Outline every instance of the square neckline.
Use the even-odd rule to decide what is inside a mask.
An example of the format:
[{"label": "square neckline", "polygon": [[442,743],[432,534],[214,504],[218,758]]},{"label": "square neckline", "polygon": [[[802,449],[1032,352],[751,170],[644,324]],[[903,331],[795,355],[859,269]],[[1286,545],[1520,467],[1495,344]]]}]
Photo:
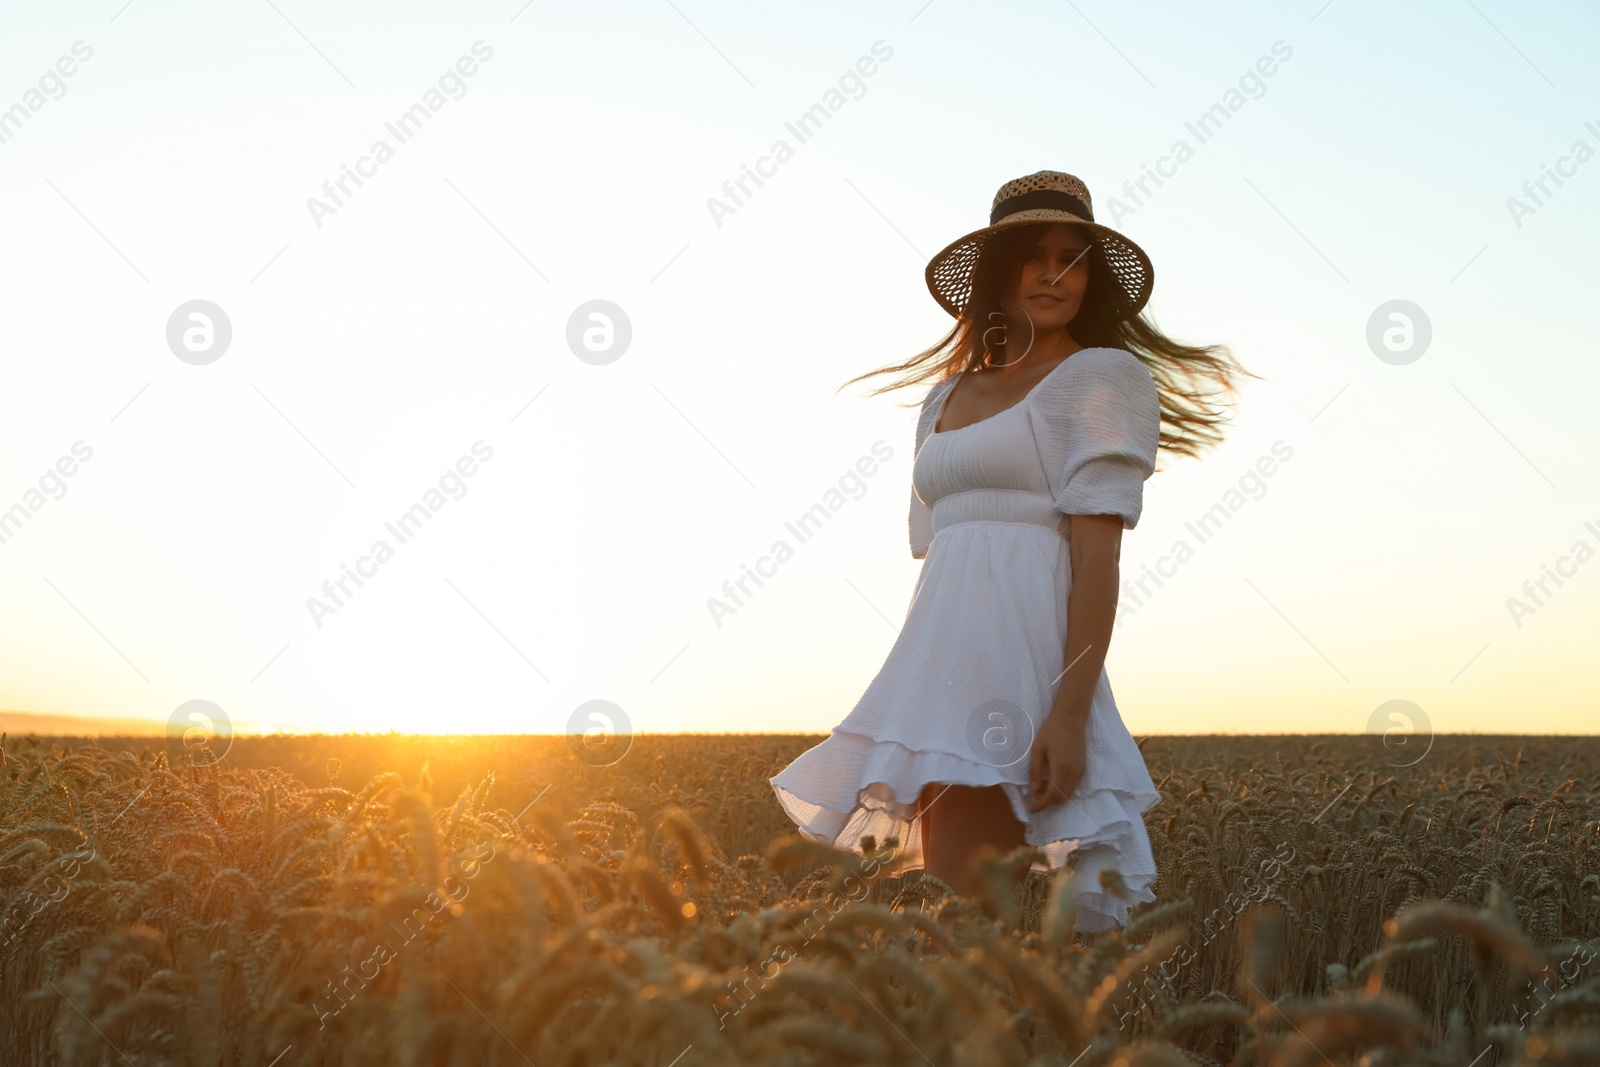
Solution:
[{"label": "square neckline", "polygon": [[1028,403],[1046,382],[1073,358],[1082,352],[1090,349],[1084,348],[1065,357],[1033,386],[1022,399],[992,415],[960,427],[945,431],[938,431],[937,425],[952,393],[967,372],[963,370],[957,373],[953,382],[941,399],[930,428],[930,436],[945,436],[989,422]]}]

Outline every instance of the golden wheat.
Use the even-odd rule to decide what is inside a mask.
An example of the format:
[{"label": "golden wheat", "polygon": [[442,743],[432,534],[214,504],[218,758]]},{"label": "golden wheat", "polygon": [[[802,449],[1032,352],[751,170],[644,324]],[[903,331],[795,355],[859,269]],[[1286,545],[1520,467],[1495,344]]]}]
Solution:
[{"label": "golden wheat", "polygon": [[1600,1062],[1600,742],[1572,739],[1439,738],[1424,763],[1397,770],[1371,738],[1149,738],[1142,747],[1165,797],[1148,819],[1160,873],[1157,896],[1122,930],[1088,936],[1074,931],[1078,893],[1119,889],[1033,873],[1034,848],[988,859],[970,899],[925,874],[883,875],[898,843],[866,841],[859,856],[795,838],[765,781],[815,737],[638,737],[627,758],[609,768],[584,764],[561,738],[390,737],[238,738],[226,758],[140,741],[0,740],[0,1064],[316,1064],[760,1065],[923,1064],[1013,1067],[1200,1064],[1251,1067],[1354,1061],[1464,1065]]}]

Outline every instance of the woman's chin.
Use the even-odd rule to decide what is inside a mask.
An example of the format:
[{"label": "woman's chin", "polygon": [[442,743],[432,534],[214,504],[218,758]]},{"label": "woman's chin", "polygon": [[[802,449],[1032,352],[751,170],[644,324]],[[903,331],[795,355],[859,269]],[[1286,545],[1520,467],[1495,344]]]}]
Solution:
[{"label": "woman's chin", "polygon": [[1031,309],[1026,321],[1030,321],[1035,332],[1040,333],[1052,333],[1065,328],[1075,315],[1075,309],[1068,311],[1064,309],[1052,309],[1047,312],[1042,312],[1036,309]]},{"label": "woman's chin", "polygon": [[1024,323],[1031,322],[1036,329],[1045,330],[1054,330],[1064,327],[1077,313],[1078,308],[1064,303],[1026,301],[1020,305],[1013,306],[1010,310],[1012,317]]}]

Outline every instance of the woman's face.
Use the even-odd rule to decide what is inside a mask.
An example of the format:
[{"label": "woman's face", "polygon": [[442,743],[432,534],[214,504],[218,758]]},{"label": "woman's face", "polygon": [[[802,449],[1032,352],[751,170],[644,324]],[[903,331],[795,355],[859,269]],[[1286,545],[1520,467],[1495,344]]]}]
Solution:
[{"label": "woman's face", "polygon": [[1091,242],[1082,228],[1058,223],[1043,231],[1031,250],[1025,250],[1016,289],[1006,309],[1013,320],[1031,323],[1035,332],[1050,332],[1064,328],[1079,312],[1088,282],[1088,258],[1084,254]]}]

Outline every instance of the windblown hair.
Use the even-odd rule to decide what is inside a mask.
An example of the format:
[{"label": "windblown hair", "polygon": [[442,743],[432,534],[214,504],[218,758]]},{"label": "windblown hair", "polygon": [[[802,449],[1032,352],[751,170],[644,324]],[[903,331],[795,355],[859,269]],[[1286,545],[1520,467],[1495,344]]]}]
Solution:
[{"label": "windblown hair", "polygon": [[[1157,387],[1161,408],[1160,450],[1196,458],[1220,442],[1227,411],[1210,402],[1236,396],[1236,376],[1260,377],[1240,367],[1226,345],[1194,346],[1182,344],[1164,335],[1146,314],[1128,316],[1126,301],[1097,241],[1092,238],[1086,257],[1089,274],[1082,306],[1067,328],[1072,338],[1085,347],[1125,348],[1147,367]],[[1007,355],[1008,335],[1013,332],[1003,305],[1015,294],[1024,257],[1050,223],[1041,222],[1002,229],[993,233],[979,252],[968,309],[941,341],[905,361],[856,376],[839,387],[881,374],[902,373],[902,378],[870,392],[874,395],[932,379],[941,381],[957,373],[1023,357]],[[1032,342],[1018,337],[1022,352]]]}]

